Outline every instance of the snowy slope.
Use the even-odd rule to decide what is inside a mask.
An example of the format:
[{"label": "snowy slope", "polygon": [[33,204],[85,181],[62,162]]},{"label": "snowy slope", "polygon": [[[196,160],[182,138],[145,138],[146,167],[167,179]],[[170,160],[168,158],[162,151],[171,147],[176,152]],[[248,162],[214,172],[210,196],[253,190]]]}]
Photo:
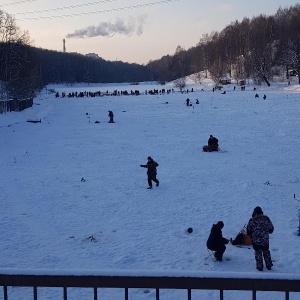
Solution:
[{"label": "snowy slope", "polygon": [[[233,90],[233,85],[225,86],[226,94],[212,91],[212,84],[209,80],[201,85],[190,82],[187,87],[196,91],[182,94],[177,91],[163,95],[145,95],[143,91],[155,88],[174,88],[171,84],[162,87],[150,83],[136,86],[124,85],[98,85],[50,86],[35,99],[33,107],[22,112],[0,115],[0,133],[2,144],[0,150],[1,227],[0,268],[14,271],[25,270],[35,272],[46,269],[61,272],[81,271],[114,273],[132,271],[141,274],[148,272],[175,274],[179,273],[212,272],[216,275],[245,273],[252,277],[269,276],[300,276],[298,221],[299,204],[293,196],[300,198],[299,162],[300,136],[299,130],[300,86],[295,84],[289,86],[284,82],[273,83],[271,87],[259,86],[253,92],[253,85],[248,85],[245,91]],[[253,250],[228,245],[223,263],[214,263],[207,256],[206,241],[212,224],[220,220],[225,223],[222,235],[234,238],[251,216],[253,209],[258,204],[274,223],[275,231],[270,237],[270,247],[274,265],[273,271],[256,271]],[[52,89],[59,92],[86,91],[105,91],[138,89],[142,96],[108,96],[92,98],[55,98]],[[150,154],[159,164],[158,171],[159,187],[147,190],[146,170],[140,167]],[[219,139],[221,151],[217,153],[203,153],[202,148],[211,133]],[[133,299],[155,299],[155,293],[136,290],[132,295]],[[184,292],[169,291],[164,294],[165,299],[173,299]],[[116,123],[108,124],[108,110],[113,110]],[[204,298],[213,299],[219,295],[213,292],[204,291]],[[14,299],[24,299],[24,295],[13,289]],[[52,297],[45,293],[42,299],[56,299],[54,290]],[[25,121],[40,118],[43,122],[35,124]],[[277,295],[263,295],[265,300],[276,299]],[[73,299],[85,299],[78,290]],[[186,108],[185,101],[188,96],[193,106]],[[192,234],[187,233],[188,226],[194,229]],[[97,239],[93,242],[88,238],[92,235]],[[200,104],[195,104],[195,99],[199,99]],[[261,99],[265,93],[268,99]]]}]

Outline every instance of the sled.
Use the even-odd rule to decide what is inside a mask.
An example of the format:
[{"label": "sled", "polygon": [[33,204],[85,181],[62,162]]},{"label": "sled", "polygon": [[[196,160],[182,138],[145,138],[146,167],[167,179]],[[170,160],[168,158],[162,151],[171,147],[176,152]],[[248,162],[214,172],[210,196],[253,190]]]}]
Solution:
[{"label": "sled", "polygon": [[208,145],[204,145],[202,149],[203,149],[203,152],[218,152],[219,151],[219,147],[217,150],[211,150],[209,146]]},{"label": "sled", "polygon": [[34,123],[41,123],[41,119],[37,120],[39,119],[34,120],[30,119],[28,119],[27,122]]}]

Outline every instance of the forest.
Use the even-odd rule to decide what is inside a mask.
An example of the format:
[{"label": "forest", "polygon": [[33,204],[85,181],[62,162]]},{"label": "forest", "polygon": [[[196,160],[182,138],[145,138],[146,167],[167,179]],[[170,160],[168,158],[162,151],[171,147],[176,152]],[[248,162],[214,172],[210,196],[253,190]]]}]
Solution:
[{"label": "forest", "polygon": [[251,19],[245,18],[241,21],[234,21],[219,32],[213,32],[205,34],[201,37],[197,45],[188,49],[183,49],[179,44],[174,53],[153,61],[149,61],[146,65],[132,64],[117,61],[113,62],[74,53],[67,53],[32,47],[29,32],[22,31],[12,16],[0,10],[0,100],[31,98],[48,83],[67,83],[84,82],[93,83],[158,81],[163,84],[172,80],[181,90],[185,85],[186,75],[195,74],[195,80],[201,81],[203,77],[211,76],[217,86],[223,77],[228,77],[235,81],[252,79],[258,84],[264,81],[269,86],[273,78],[284,72],[287,76],[292,75],[298,75],[300,71],[300,4],[287,8],[279,8],[273,16],[267,16],[262,14]]},{"label": "forest", "polygon": [[[148,63],[147,67],[151,69],[155,80],[165,81],[178,80],[178,86],[184,83],[184,76],[191,74],[198,74],[199,81],[201,81],[201,76],[207,76],[208,72],[213,79],[218,84],[222,78],[226,76],[236,81],[242,80],[251,79],[258,83],[265,81],[268,85],[274,76],[278,76],[282,70],[293,70],[292,75],[297,75],[300,71],[300,4],[285,9],[279,8],[274,16],[270,16],[260,15],[251,19],[245,18],[240,22],[236,21],[227,26],[220,32],[213,32],[210,34],[204,34],[196,46],[186,50],[179,45],[174,54],[165,56],[158,60]],[[298,75],[298,81],[300,85],[300,80]]]}]

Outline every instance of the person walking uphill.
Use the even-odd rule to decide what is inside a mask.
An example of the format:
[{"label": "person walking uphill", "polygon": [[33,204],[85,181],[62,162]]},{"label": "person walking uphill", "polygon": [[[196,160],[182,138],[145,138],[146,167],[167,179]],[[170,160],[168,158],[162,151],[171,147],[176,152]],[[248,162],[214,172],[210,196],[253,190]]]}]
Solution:
[{"label": "person walking uphill", "polygon": [[256,266],[259,271],[263,271],[263,258],[264,258],[267,270],[271,270],[273,265],[269,248],[269,234],[273,233],[274,227],[269,217],[264,215],[261,207],[257,206],[253,212],[252,217],[249,221],[247,228],[247,234],[251,237],[252,241],[253,249],[255,250],[255,254]]},{"label": "person walking uphill", "polygon": [[149,185],[148,189],[152,189],[152,181],[155,182],[157,187],[159,186],[159,180],[156,178],[157,174],[157,170],[158,164],[159,163],[155,162],[149,155],[148,160],[146,165],[139,165],[142,167],[147,168],[148,184]]},{"label": "person walking uphill", "polygon": [[217,261],[222,261],[223,255],[226,249],[225,243],[226,244],[228,244],[229,240],[223,237],[222,232],[222,228],[224,227],[224,223],[220,220],[217,224],[213,224],[210,234],[207,241],[207,248],[212,251],[216,251],[214,255]]}]

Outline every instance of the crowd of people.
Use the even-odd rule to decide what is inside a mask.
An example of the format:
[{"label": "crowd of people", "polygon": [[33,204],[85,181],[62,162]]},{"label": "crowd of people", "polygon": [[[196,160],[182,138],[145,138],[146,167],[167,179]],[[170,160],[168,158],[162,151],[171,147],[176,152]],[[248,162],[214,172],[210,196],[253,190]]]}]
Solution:
[{"label": "crowd of people", "polygon": [[[127,95],[136,96],[143,94],[148,95],[160,95],[169,94],[176,91],[173,90],[175,89],[149,89],[151,90],[146,90],[143,92],[138,91],[140,90],[129,90],[131,91],[123,90],[115,90],[111,92],[108,91],[108,90],[104,92],[98,91],[93,92],[89,91],[80,91],[82,92],[75,91],[67,93],[63,92],[60,93],[58,92],[55,93],[55,97],[58,98],[66,98],[64,97],[73,98],[78,98],[93,97],[114,96],[129,96]],[[189,92],[188,90],[187,93]]]}]

